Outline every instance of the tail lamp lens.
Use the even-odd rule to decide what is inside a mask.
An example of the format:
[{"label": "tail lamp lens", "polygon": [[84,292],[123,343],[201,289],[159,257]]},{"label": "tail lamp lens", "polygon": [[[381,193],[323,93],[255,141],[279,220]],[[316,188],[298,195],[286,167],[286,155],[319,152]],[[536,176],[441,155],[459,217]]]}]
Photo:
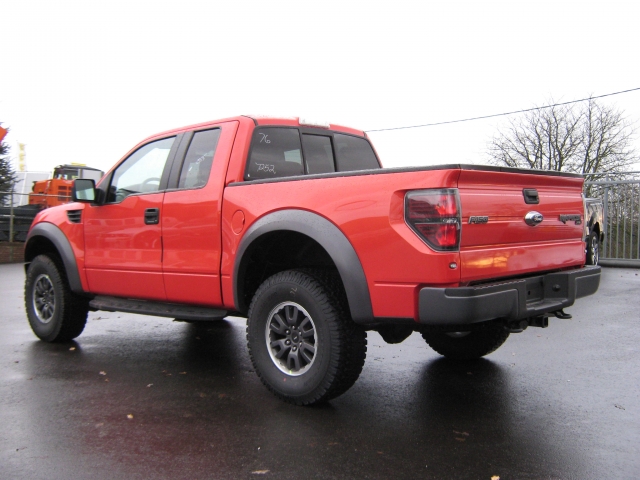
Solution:
[{"label": "tail lamp lens", "polygon": [[460,227],[461,223],[460,216],[459,198],[457,189],[439,189],[435,190],[427,190],[413,191],[406,194],[405,199],[405,219],[410,228],[424,241],[432,248],[439,251],[450,251],[459,249],[460,239]]}]

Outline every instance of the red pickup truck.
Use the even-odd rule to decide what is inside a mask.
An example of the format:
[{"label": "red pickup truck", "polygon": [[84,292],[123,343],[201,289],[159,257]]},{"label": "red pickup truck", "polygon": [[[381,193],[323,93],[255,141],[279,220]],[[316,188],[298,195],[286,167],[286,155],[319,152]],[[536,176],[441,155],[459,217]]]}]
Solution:
[{"label": "red pickup truck", "polygon": [[580,297],[595,293],[599,285],[600,267],[585,267],[583,178],[577,175],[460,164],[418,168],[384,169],[364,132],[340,126],[312,124],[303,120],[241,116],[173,130],[153,136],[138,144],[95,185],[92,180],[75,180],[72,203],[42,211],[32,225],[25,247],[26,277],[25,308],[34,333],[45,342],[67,341],[81,334],[90,310],[119,311],[170,317],[188,321],[218,320],[228,315],[246,316],[248,347],[254,367],[264,384],[278,397],[296,404],[310,404],[331,399],[345,392],[358,379],[366,354],[366,330],[377,330],[387,342],[398,343],[417,330],[435,351],[454,359],[474,359],[493,352],[513,333],[531,326],[546,327],[550,316],[569,318],[562,310]]}]

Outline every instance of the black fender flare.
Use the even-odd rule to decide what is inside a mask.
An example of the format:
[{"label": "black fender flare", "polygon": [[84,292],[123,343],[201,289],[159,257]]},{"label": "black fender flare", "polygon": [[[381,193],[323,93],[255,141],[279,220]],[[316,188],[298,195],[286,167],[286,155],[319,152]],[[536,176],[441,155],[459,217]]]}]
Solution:
[{"label": "black fender flare", "polygon": [[352,319],[357,323],[362,324],[369,323],[373,318],[373,313],[368,285],[361,262],[354,248],[338,227],[328,220],[316,214],[307,211],[295,209],[275,211],[259,219],[247,230],[240,243],[236,254],[233,275],[234,281],[233,290],[235,307],[240,311],[246,311],[240,300],[243,296],[241,277],[244,277],[244,270],[247,266],[243,264],[244,254],[253,242],[266,233],[277,231],[291,231],[303,234],[317,241],[329,255],[335,264],[343,283],[348,301]]},{"label": "black fender flare", "polygon": [[[86,293],[83,289],[74,252],[69,241],[62,231],[54,224],[45,222],[37,224],[30,229],[25,244],[25,254],[29,251],[30,243],[37,237],[43,237],[49,240],[55,247],[63,263],[70,288],[73,292],[81,294]],[[25,263],[25,272],[28,268],[29,263]]]}]

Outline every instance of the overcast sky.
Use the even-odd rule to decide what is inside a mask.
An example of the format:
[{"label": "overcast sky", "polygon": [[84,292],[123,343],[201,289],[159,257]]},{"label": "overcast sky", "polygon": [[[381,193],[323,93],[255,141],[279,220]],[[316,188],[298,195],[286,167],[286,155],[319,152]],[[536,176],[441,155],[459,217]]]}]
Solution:
[{"label": "overcast sky", "polygon": [[[26,143],[27,170],[50,170],[57,164],[76,162],[107,170],[133,146],[147,136],[174,127],[241,114],[264,114],[307,117],[367,130],[461,119],[528,108],[553,100],[566,101],[640,87],[640,1],[428,1],[358,2],[345,0],[314,2],[278,1],[116,1],[102,2],[59,0],[53,1],[0,0],[1,37],[0,122],[12,131],[7,138],[17,158],[17,142]],[[385,166],[432,165],[443,163],[486,163],[486,144],[506,118],[493,119],[417,129],[370,133]],[[640,90],[604,99],[640,125]]]}]

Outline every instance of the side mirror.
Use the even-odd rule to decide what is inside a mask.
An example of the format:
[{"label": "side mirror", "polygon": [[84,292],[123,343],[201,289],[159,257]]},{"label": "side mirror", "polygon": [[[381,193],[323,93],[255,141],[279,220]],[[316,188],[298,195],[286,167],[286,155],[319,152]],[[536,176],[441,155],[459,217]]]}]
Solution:
[{"label": "side mirror", "polygon": [[80,202],[96,202],[96,196],[95,181],[92,179],[77,179],[73,181],[72,194],[72,200]]}]

